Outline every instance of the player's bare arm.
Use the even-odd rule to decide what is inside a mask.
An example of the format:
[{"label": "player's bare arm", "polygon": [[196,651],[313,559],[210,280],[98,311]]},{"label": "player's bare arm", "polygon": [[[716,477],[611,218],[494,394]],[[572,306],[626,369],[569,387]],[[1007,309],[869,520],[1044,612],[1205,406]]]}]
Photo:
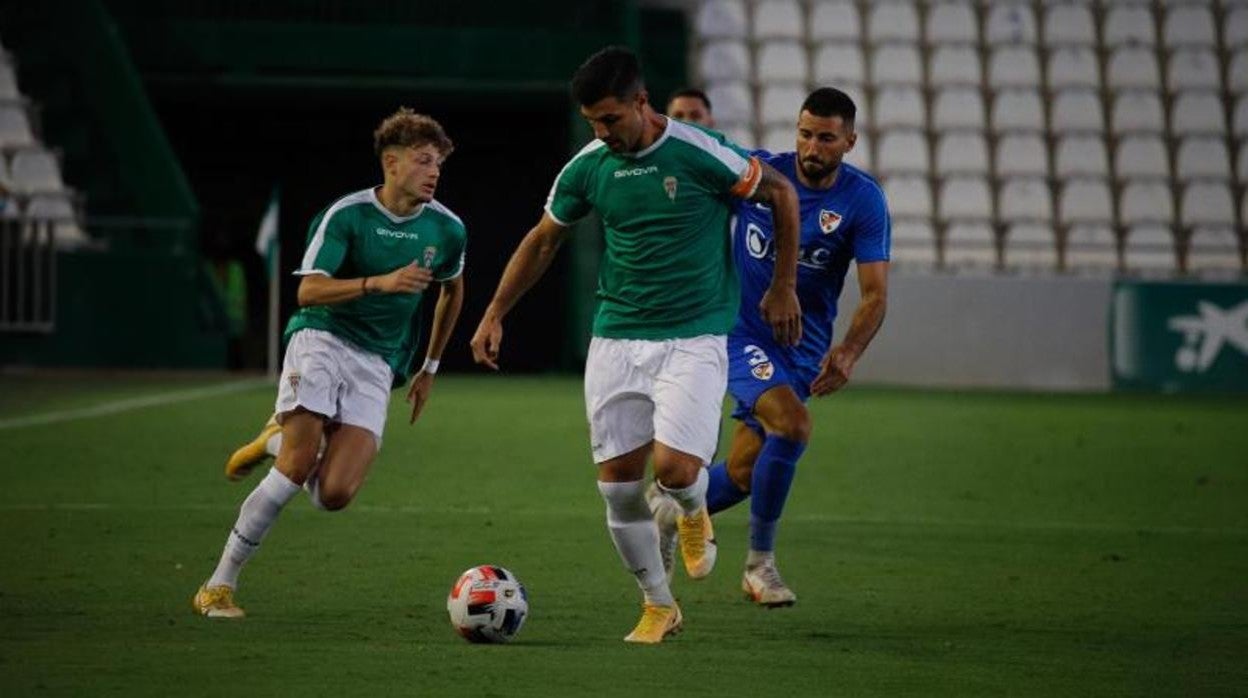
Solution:
[{"label": "player's bare arm", "polygon": [[320,274],[310,274],[303,277],[298,288],[297,298],[299,306],[328,305],[350,301],[372,293],[418,293],[426,289],[433,279],[432,270],[420,266],[416,261],[384,275],[347,279],[339,279]]},{"label": "player's bare arm", "polygon": [[851,325],[842,342],[832,347],[821,362],[820,372],[811,385],[812,395],[819,396],[830,394],[845,385],[849,380],[853,367],[875,335],[882,324],[886,312],[887,298],[887,278],[888,262],[874,262],[856,265],[861,297],[852,319]]},{"label": "player's bare arm", "polygon": [[537,282],[549,267],[566,237],[568,229],[546,213],[534,228],[527,233],[508,262],[492,300],[486,309],[471,342],[474,361],[498,371],[497,361],[503,333],[502,320],[523,294]]},{"label": "player's bare arm", "polygon": [[432,328],[424,366],[413,378],[406,398],[411,407],[409,424],[414,423],[421,413],[430,395],[438,362],[439,362],[458,319],[463,303],[465,285],[462,274],[456,278],[442,282],[440,286],[438,299],[435,307]]},{"label": "player's bare arm", "polygon": [[801,313],[796,291],[796,270],[799,242],[799,214],[797,193],[789,180],[768,164],[760,162],[762,169],[760,182],[751,200],[770,203],[774,220],[775,262],[771,284],[761,300],[759,308],[765,321],[772,326],[776,340],[784,345],[796,345],[801,339]]}]

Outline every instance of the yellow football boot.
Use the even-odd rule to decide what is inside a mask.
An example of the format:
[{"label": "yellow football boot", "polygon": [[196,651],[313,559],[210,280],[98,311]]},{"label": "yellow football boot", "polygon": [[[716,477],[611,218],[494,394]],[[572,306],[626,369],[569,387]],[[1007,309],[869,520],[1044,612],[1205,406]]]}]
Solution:
[{"label": "yellow football boot", "polygon": [[267,441],[275,434],[280,432],[281,427],[276,421],[276,415],[272,415],[268,420],[258,435],[252,440],[235,451],[228,460],[225,467],[225,476],[232,481],[238,481],[244,478],[270,456],[266,450]]},{"label": "yellow football boot", "polygon": [[211,618],[243,618],[246,613],[235,604],[233,597],[233,588],[223,585],[210,587],[202,585],[191,601],[196,614]]},{"label": "yellow football boot", "polygon": [[710,517],[707,508],[704,506],[692,515],[679,514],[676,521],[680,548],[687,573],[691,579],[703,579],[713,570],[717,556],[717,546]]},{"label": "yellow football boot", "polygon": [[678,605],[664,606],[649,604],[643,604],[643,615],[631,633],[624,638],[625,642],[655,644],[662,642],[665,637],[678,633],[682,629],[683,618]]}]

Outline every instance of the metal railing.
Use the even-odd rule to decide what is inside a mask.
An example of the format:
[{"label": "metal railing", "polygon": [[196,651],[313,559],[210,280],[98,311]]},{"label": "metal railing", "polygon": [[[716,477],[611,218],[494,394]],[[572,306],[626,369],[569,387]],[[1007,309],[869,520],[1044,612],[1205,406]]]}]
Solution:
[{"label": "metal railing", "polygon": [[55,330],[56,316],[57,257],[55,246],[55,221],[40,219],[0,219],[0,332],[22,332],[49,333]]}]

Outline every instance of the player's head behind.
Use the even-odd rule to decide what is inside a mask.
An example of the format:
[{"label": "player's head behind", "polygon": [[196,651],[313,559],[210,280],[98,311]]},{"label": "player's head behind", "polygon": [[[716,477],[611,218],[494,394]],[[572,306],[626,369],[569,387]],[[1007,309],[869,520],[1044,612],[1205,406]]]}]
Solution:
[{"label": "player's head behind", "polygon": [[429,116],[417,113],[406,107],[400,107],[397,111],[385,118],[374,132],[374,149],[381,162],[386,184],[397,188],[406,197],[423,203],[433,199],[443,163],[453,150],[453,144],[439,123]]},{"label": "player's head behind", "polygon": [[608,46],[589,57],[576,71],[571,79],[571,94],[579,105],[582,116],[590,123],[596,138],[600,139],[614,152],[635,152],[643,136],[648,98],[638,58],[629,49],[618,46]]},{"label": "player's head behind", "polygon": [[852,98],[843,91],[830,87],[822,87],[810,93],[802,105],[798,116],[796,147],[798,161],[803,175],[809,179],[817,181],[827,178],[838,168],[844,157],[853,147],[856,141],[854,126],[856,106]]},{"label": "player's head behind", "polygon": [[705,92],[695,88],[683,88],[674,92],[670,97],[667,104],[666,113],[669,117],[682,121],[698,124],[710,128],[714,128],[714,121],[711,103]]}]

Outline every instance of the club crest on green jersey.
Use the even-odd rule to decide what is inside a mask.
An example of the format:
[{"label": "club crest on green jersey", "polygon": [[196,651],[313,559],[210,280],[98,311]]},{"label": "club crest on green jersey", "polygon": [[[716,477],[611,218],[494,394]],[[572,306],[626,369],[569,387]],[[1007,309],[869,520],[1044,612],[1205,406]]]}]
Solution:
[{"label": "club crest on green jersey", "polygon": [[431,269],[433,261],[436,256],[437,249],[436,246],[428,246],[424,249],[423,256],[423,266]]},{"label": "club crest on green jersey", "polygon": [[668,176],[664,178],[663,183],[664,188],[670,200],[675,201],[678,183],[676,178],[673,176]]}]

